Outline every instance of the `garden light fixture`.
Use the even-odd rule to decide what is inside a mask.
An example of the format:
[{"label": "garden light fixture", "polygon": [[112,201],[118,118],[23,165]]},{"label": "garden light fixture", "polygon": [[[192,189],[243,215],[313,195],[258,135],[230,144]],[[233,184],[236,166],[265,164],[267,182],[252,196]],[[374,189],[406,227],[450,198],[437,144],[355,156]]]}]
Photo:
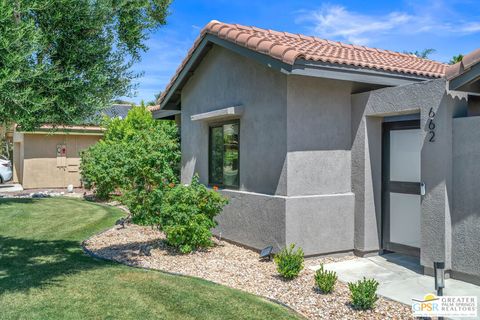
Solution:
[{"label": "garden light fixture", "polygon": [[443,294],[443,289],[445,286],[445,263],[443,262],[434,262],[434,270],[435,284],[435,288],[437,291],[437,296],[442,296]]}]

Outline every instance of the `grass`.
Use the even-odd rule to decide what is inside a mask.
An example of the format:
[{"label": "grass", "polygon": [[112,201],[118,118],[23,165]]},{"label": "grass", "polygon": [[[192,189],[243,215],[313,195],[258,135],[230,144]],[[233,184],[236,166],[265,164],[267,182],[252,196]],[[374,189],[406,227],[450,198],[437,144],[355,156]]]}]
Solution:
[{"label": "grass", "polygon": [[82,240],[113,225],[123,213],[118,209],[74,199],[52,198],[48,199],[0,199],[0,319],[210,319],[298,319],[297,315],[285,308],[256,296],[196,278],[169,275],[165,273],[132,268],[111,262],[94,259],[84,254],[80,246]]}]

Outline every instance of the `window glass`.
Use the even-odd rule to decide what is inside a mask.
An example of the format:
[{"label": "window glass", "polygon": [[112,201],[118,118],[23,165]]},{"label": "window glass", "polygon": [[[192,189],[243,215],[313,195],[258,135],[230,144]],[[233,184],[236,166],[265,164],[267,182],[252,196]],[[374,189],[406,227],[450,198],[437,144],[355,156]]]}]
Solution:
[{"label": "window glass", "polygon": [[223,184],[227,186],[238,186],[239,166],[239,153],[238,124],[228,124],[223,126],[224,142],[224,148],[223,171]]},{"label": "window glass", "polygon": [[210,129],[210,139],[209,172],[209,183],[220,186],[231,187],[239,187],[239,122],[234,123],[229,123],[212,127]]},{"label": "window glass", "polygon": [[222,184],[223,172],[223,127],[212,127],[210,134],[210,184]]}]

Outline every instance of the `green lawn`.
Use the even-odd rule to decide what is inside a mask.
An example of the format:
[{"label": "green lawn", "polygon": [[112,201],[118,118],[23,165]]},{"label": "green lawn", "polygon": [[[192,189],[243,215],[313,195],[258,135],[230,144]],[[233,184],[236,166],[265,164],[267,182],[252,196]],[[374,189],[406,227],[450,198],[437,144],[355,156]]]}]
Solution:
[{"label": "green lawn", "polygon": [[160,272],[137,269],[110,262],[93,259],[82,252],[80,244],[85,238],[111,226],[123,214],[120,210],[79,200],[60,198],[0,200],[0,319],[208,319],[293,319],[298,318],[285,308],[255,296],[195,278],[168,275]]}]

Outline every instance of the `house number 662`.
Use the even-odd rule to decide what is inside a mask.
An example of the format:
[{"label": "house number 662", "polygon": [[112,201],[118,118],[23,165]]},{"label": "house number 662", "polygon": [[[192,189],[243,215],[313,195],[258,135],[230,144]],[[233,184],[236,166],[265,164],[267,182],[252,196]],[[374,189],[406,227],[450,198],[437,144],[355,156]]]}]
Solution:
[{"label": "house number 662", "polygon": [[433,108],[434,107],[430,108],[428,116],[429,116],[428,123],[429,134],[430,138],[429,137],[429,142],[434,142],[435,140],[435,130],[436,126],[434,122],[435,115],[436,115],[434,111],[433,112]]}]

